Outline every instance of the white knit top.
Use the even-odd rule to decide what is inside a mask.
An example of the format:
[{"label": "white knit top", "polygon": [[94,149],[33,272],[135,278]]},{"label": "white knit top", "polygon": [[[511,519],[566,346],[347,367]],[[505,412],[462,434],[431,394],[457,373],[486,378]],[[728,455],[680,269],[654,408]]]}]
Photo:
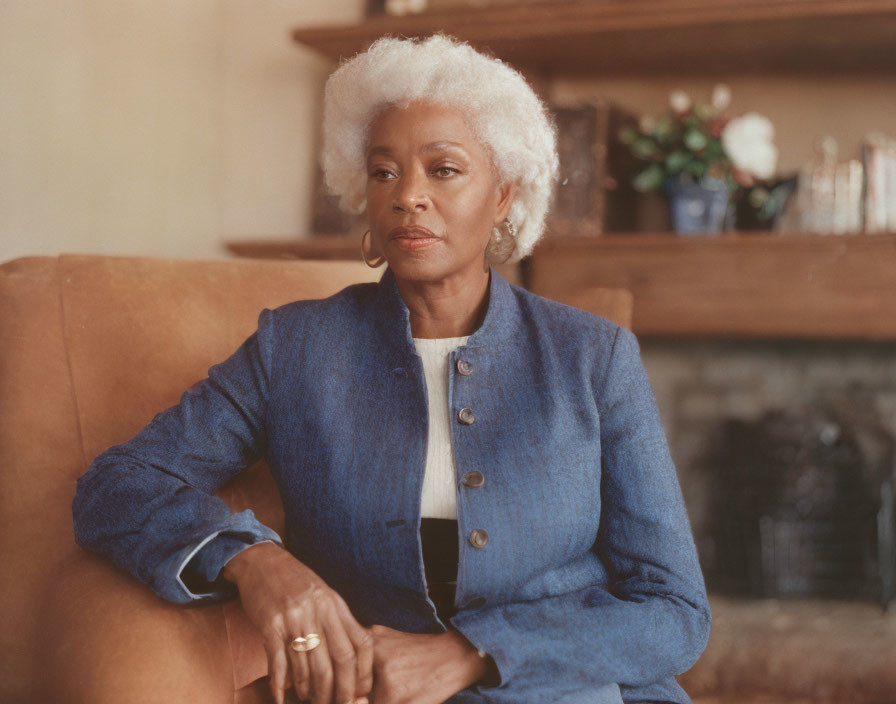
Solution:
[{"label": "white knit top", "polygon": [[423,483],[421,517],[457,519],[455,470],[449,423],[450,411],[448,403],[448,359],[450,352],[467,342],[469,336],[449,338],[413,338],[418,352],[422,359],[427,390],[429,419],[426,463]]}]

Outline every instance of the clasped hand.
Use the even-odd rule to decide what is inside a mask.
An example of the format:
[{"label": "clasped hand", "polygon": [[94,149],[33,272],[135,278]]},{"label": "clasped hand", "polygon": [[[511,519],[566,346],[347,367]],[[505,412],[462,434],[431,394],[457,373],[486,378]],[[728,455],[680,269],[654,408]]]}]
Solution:
[{"label": "clasped hand", "polygon": [[[293,686],[298,699],[316,704],[348,704],[366,699],[372,704],[439,704],[480,679],[485,672],[485,663],[476,653],[476,649],[456,629],[438,634],[412,634],[377,625],[366,628],[357,622],[345,601],[314,572],[287,551],[271,543],[263,543],[242,551],[225,566],[222,576],[238,585],[243,608],[249,618],[261,631],[268,660],[271,690],[277,704],[284,704],[284,691]],[[293,639],[312,633],[320,635],[320,644],[307,652],[298,652],[289,646]]]}]

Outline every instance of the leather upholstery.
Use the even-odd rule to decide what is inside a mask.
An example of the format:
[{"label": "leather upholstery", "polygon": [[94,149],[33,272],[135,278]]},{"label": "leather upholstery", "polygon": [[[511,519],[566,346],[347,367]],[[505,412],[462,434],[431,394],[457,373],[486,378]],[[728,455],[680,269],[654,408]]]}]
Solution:
[{"label": "leather upholstery", "polygon": [[[186,609],[166,602],[101,558],[85,553],[73,542],[71,508],[76,479],[103,448],[132,437],[160,410],[177,402],[183,390],[206,375],[208,367],[226,357],[255,329],[259,310],[298,299],[328,296],[353,282],[378,280],[383,270],[371,270],[362,263],[278,261],[190,261],[143,258],[66,255],[16,259],[0,266],[0,554],[1,558],[0,701],[232,702],[235,692],[267,672],[258,634],[235,601]],[[251,506],[262,521],[282,532],[282,509],[267,468],[260,462],[219,493],[236,510]],[[244,692],[238,700],[254,701]]]},{"label": "leather upholstery", "polygon": [[[0,609],[0,702],[143,702],[252,703],[266,701],[266,661],[259,634],[236,601],[185,607],[166,602],[103,558],[84,552],[73,542],[71,507],[76,479],[102,449],[132,437],[159,411],[177,402],[182,392],[233,351],[255,329],[259,312],[296,299],[325,297],[354,282],[379,280],[383,270],[351,262],[235,260],[199,261],[78,255],[20,258],[0,265]],[[243,473],[219,493],[235,511],[251,507],[262,522],[283,533],[282,505],[263,461]],[[631,297],[608,292],[603,313],[625,326],[631,323]]]}]

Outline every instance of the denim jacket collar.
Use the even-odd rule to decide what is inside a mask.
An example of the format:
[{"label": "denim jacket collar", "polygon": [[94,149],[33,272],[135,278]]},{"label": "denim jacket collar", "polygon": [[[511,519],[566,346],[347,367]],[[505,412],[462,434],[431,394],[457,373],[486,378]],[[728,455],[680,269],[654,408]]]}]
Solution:
[{"label": "denim jacket collar", "polygon": [[[378,284],[375,302],[377,326],[389,343],[404,351],[417,354],[411,329],[409,309],[399,293],[394,273],[388,265]],[[507,338],[517,316],[516,300],[509,283],[497,271],[491,265],[488,290],[488,307],[482,323],[478,329],[471,334],[465,346],[473,348],[485,347],[498,341]]]}]

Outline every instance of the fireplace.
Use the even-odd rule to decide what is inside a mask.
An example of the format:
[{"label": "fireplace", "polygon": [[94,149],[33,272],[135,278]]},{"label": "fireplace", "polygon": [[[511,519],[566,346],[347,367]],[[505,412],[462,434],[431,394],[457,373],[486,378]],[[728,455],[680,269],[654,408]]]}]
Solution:
[{"label": "fireplace", "polygon": [[760,597],[829,597],[894,603],[894,562],[893,478],[896,462],[896,342],[777,340],[684,339],[641,337],[642,356],[655,391],[688,508],[709,591],[716,593]]}]

